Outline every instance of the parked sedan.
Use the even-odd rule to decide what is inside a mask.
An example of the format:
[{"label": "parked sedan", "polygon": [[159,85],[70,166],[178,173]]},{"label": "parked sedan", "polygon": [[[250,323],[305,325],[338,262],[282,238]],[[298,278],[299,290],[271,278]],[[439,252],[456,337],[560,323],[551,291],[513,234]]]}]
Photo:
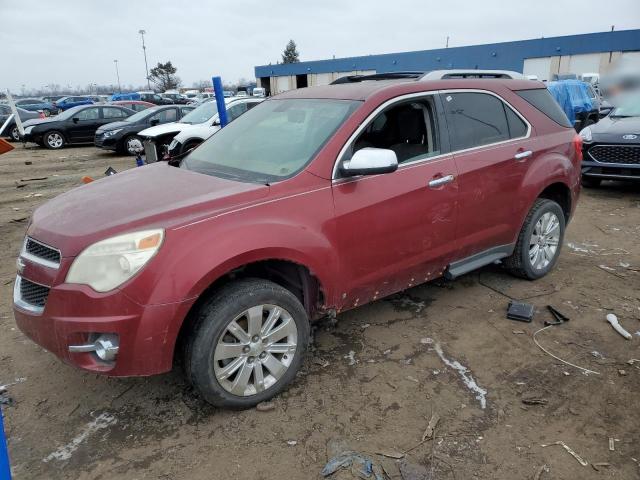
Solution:
[{"label": "parked sedan", "polygon": [[47,117],[58,112],[58,110],[54,103],[46,101],[42,99],[34,98],[28,98],[26,99],[20,99],[15,102],[16,106],[18,106],[26,110],[31,111],[42,111]]},{"label": "parked sedan", "polygon": [[94,105],[72,107],[53,118],[38,120],[32,120],[25,122],[25,134],[23,140],[29,142],[33,142],[50,149],[59,149],[68,144],[92,142],[96,131],[102,125],[127,118],[136,112],[120,106]]},{"label": "parked sedan", "polygon": [[[8,125],[1,134],[2,135],[16,141],[20,140],[18,129],[14,119]],[[22,122],[32,119],[36,119],[41,118],[41,113],[29,111],[19,107],[16,107],[19,116]],[[12,114],[11,108],[7,105],[1,103],[0,108],[0,129]]]},{"label": "parked sedan", "polygon": [[580,133],[583,143],[582,184],[586,187],[597,187],[603,179],[640,181],[640,94],[636,93],[619,98],[618,106],[605,118],[601,120],[596,124],[584,128]]},{"label": "parked sedan", "polygon": [[54,102],[55,107],[59,110],[64,111],[77,106],[94,104],[93,100],[87,97],[81,96],[67,96],[60,99]]},{"label": "parked sedan", "polygon": [[142,142],[137,133],[149,127],[177,121],[194,108],[190,106],[175,106],[156,106],[137,113],[128,118],[101,126],[95,133],[94,143],[96,147],[119,152],[126,152],[133,155],[143,150]]}]

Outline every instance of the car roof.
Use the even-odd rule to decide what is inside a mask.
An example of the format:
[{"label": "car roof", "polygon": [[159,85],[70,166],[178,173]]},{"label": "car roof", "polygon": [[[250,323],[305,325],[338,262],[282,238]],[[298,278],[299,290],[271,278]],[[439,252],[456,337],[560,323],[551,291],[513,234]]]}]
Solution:
[{"label": "car roof", "polygon": [[274,98],[283,99],[304,98],[356,100],[363,101],[378,93],[382,93],[387,90],[391,93],[400,95],[404,93],[451,89],[473,89],[492,90],[497,88],[501,89],[505,87],[511,90],[522,90],[540,88],[544,88],[544,84],[538,81],[515,79],[477,79],[455,78],[457,79],[429,80],[401,79],[387,80],[366,80],[353,83],[348,83],[311,87],[292,90],[279,94]]}]

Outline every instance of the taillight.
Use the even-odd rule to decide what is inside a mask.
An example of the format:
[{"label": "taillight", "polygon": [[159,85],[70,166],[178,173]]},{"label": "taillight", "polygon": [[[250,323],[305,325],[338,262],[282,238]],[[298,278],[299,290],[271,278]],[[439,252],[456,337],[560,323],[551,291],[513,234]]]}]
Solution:
[{"label": "taillight", "polygon": [[580,162],[582,162],[583,158],[583,149],[582,151],[583,141],[582,139],[577,133],[574,137],[573,142],[573,146],[575,150],[576,159]]}]

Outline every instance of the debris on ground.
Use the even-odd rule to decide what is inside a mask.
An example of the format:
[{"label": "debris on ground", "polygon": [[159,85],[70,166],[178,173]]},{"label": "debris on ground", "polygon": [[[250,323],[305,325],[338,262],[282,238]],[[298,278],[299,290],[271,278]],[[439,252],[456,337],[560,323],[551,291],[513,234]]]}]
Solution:
[{"label": "debris on ground", "polygon": [[538,341],[536,337],[539,333],[557,325],[552,324],[544,327],[534,332],[533,336],[533,340],[536,345],[545,353],[555,359],[567,365],[578,369],[582,371],[586,374],[592,373],[597,375],[601,374],[600,373],[571,363],[555,355],[543,347]]},{"label": "debris on ground", "polygon": [[393,451],[385,450],[381,450],[376,452],[377,455],[381,455],[381,456],[394,459],[401,459],[405,457],[405,453]]},{"label": "debris on ground", "polygon": [[262,412],[267,412],[275,410],[276,407],[274,402],[264,401],[266,402],[261,402],[256,405],[256,410]]},{"label": "debris on ground", "polygon": [[558,441],[550,444],[542,444],[541,447],[547,447],[555,445],[560,445],[570,454],[583,466],[587,466],[589,462],[587,462],[583,459],[572,449],[565,443],[562,441]]},{"label": "debris on ground", "polygon": [[623,337],[628,340],[632,340],[632,335],[628,332],[619,324],[617,316],[612,313],[606,314],[606,321]]},{"label": "debris on ground", "polygon": [[597,471],[599,471],[599,467],[609,467],[610,465],[610,463],[606,462],[600,462],[596,463],[592,463],[592,468]]},{"label": "debris on ground", "polygon": [[609,440],[609,451],[615,451],[615,444],[614,439],[613,437],[609,437],[608,442]]},{"label": "debris on ground", "polygon": [[427,427],[423,434],[421,439],[423,442],[427,440],[432,439],[435,431],[435,429],[440,419],[439,415],[433,413]]},{"label": "debris on ground", "polygon": [[357,478],[381,480],[388,480],[389,478],[381,465],[375,463],[369,456],[353,451],[345,451],[331,458],[322,470],[320,475],[327,477],[342,469],[350,469],[352,474]]},{"label": "debris on ground", "polygon": [[431,480],[432,476],[427,468],[421,465],[410,463],[404,460],[399,463],[399,468],[401,476],[403,480]]},{"label": "debris on ground", "polygon": [[547,472],[548,473],[550,469],[549,468],[546,464],[544,464],[539,468],[534,476],[534,480],[540,480],[541,476],[543,472]]},{"label": "debris on ground", "polygon": [[343,358],[348,360],[348,365],[351,366],[352,366],[358,363],[358,360],[355,359],[355,351],[351,350],[346,356],[345,354]]},{"label": "debris on ground", "polygon": [[521,402],[527,405],[547,405],[548,403],[548,399],[540,397],[533,396],[529,396],[529,397],[522,398]]},{"label": "debris on ground", "polygon": [[508,305],[507,314],[507,318],[512,320],[530,323],[532,321],[534,313],[534,307],[532,304],[522,303],[523,302],[510,301]]},{"label": "debris on ground", "polygon": [[544,325],[547,326],[556,325],[560,325],[570,320],[570,318],[563,314],[551,305],[547,305],[548,310],[554,318],[555,322],[544,321]]}]

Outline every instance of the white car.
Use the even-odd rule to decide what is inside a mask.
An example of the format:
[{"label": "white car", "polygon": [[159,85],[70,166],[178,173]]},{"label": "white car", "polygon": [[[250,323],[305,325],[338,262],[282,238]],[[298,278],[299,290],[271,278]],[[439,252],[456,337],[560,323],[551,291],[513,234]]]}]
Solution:
[{"label": "white car", "polygon": [[[216,101],[209,101],[202,104],[177,122],[160,125],[143,130],[138,134],[143,140],[147,164],[163,158],[165,152],[169,151],[169,157],[175,157],[193,148],[208,138],[220,128],[219,114]],[[265,99],[248,97],[242,98],[233,97],[225,99],[228,121],[230,122]],[[180,140],[176,143],[176,136],[180,136]]]}]

